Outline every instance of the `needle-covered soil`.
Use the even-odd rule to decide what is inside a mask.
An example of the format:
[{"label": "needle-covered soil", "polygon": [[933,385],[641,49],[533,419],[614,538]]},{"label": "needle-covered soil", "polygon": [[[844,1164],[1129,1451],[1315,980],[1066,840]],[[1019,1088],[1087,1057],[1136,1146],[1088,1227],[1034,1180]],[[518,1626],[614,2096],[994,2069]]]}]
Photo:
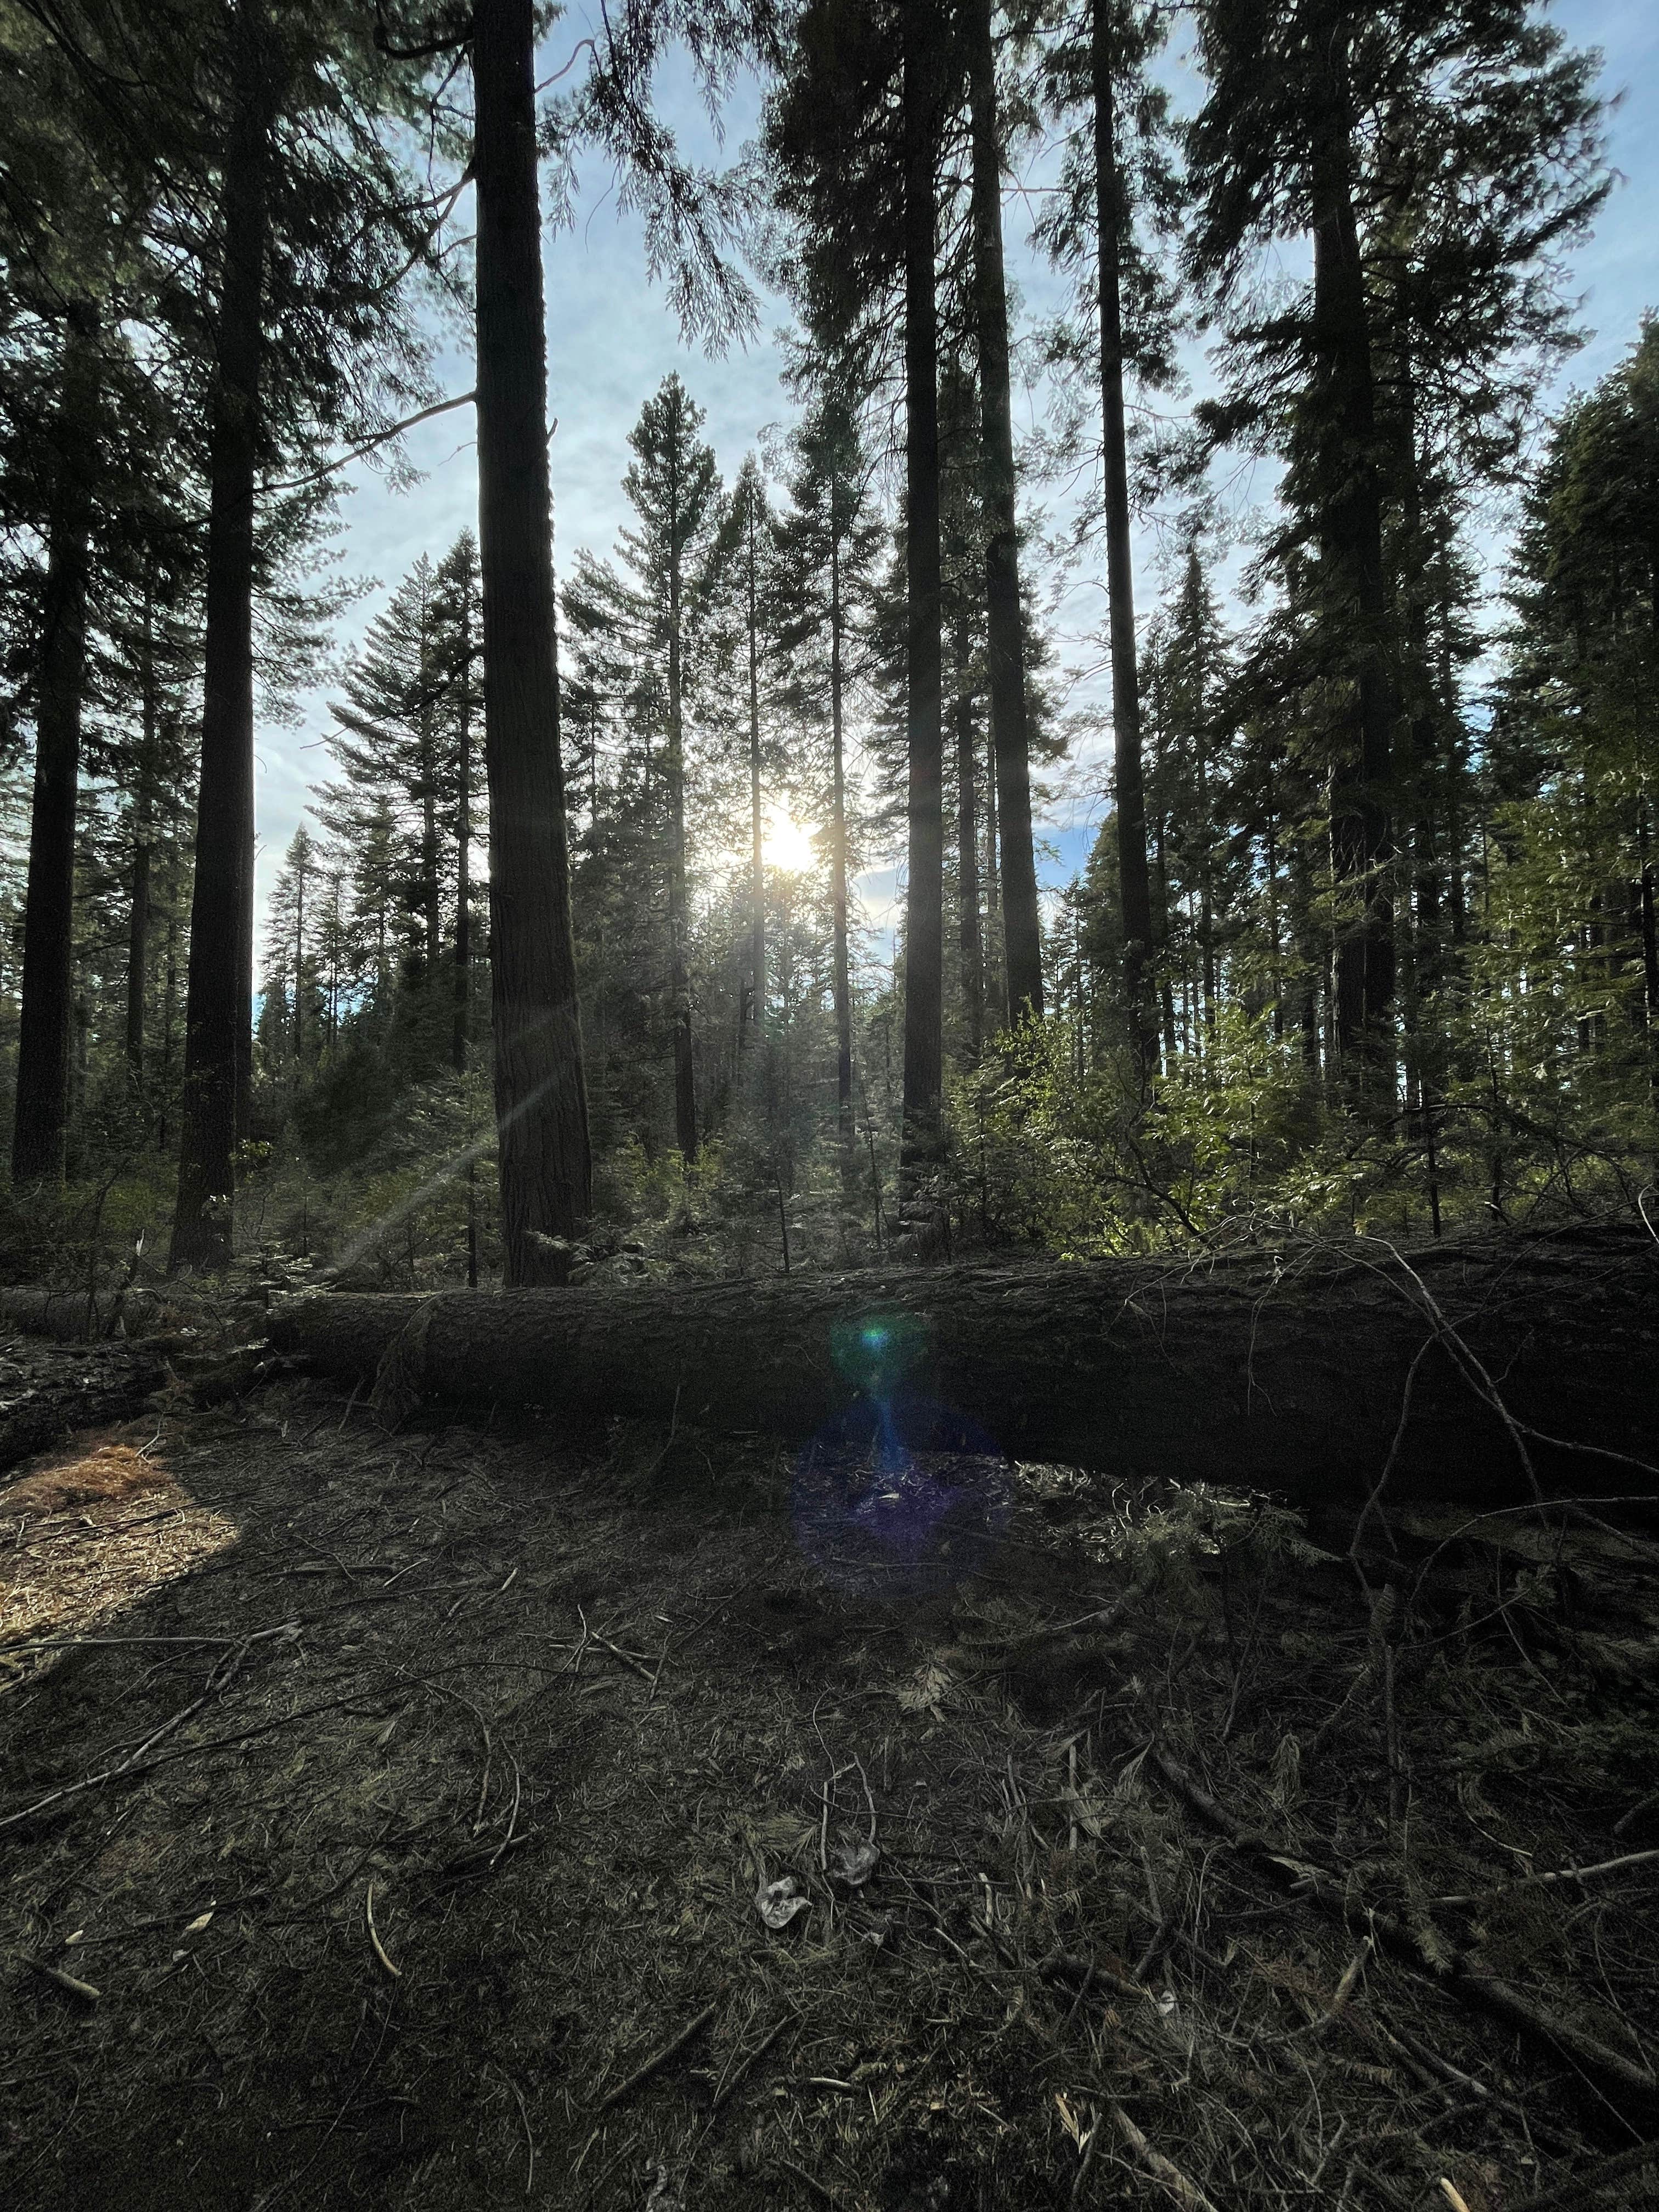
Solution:
[{"label": "needle-covered soil", "polygon": [[1658,1547],[1612,1508],[1369,1522],[1351,1558],[1314,1547],[1291,1514],[1210,1486],[1131,1493],[1052,1468],[799,1464],[766,1442],[628,1427],[574,1440],[530,1418],[380,1426],[360,1402],[290,1380],[206,1412],[173,1396],[0,1490],[0,2204],[24,2208],[592,2207],[597,2212],[829,2205],[908,2212],[1128,2203],[1182,2207],[1619,2205],[1659,2190],[1635,2147],[1659,2133]]}]

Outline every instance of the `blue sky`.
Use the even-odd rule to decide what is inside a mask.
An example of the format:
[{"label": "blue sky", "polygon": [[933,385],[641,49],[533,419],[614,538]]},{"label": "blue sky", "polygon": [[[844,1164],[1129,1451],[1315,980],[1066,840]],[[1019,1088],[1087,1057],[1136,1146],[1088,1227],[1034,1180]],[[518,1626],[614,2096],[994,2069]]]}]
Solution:
[{"label": "blue sky", "polygon": [[[647,284],[638,221],[617,212],[608,171],[595,160],[583,169],[574,227],[547,236],[545,252],[550,412],[559,423],[550,450],[560,572],[581,544],[608,553],[627,509],[619,483],[629,458],[625,440],[643,401],[676,368],[707,413],[706,432],[728,481],[767,428],[788,422],[776,332],[787,313],[781,301],[763,301],[760,336],[717,359],[685,346],[662,295]],[[1659,9],[1649,0],[1563,0],[1552,13],[1571,41],[1602,52],[1610,157],[1620,179],[1592,238],[1575,253],[1572,273],[1589,340],[1561,379],[1561,391],[1593,383],[1629,349],[1644,309],[1659,307],[1659,167],[1653,119],[1659,115]],[[350,617],[347,635],[361,630],[422,550],[438,556],[476,515],[476,464],[470,413],[462,410],[411,433],[407,447],[422,480],[399,495],[361,465],[348,474],[346,567],[380,583]],[[1073,757],[1058,774],[1042,830],[1051,849],[1042,872],[1051,883],[1064,882],[1079,866],[1106,806],[1099,642],[1093,632],[1103,611],[1097,579],[1085,568],[1054,609],[1061,687],[1080,727]],[[260,909],[313,783],[325,773],[325,695],[308,702],[301,728],[262,727],[257,745]],[[1025,326],[1060,302],[1054,280],[1025,248],[1024,205],[1012,198],[1005,216],[1011,273],[1020,288]],[[664,106],[693,149],[712,153],[705,121],[679,72],[665,70]],[[1142,617],[1156,605],[1161,563],[1156,533],[1139,532],[1137,600]],[[880,929],[894,894],[891,867],[874,870],[863,886],[867,919]],[[743,86],[727,113],[727,148],[736,148],[754,127],[756,88]],[[469,389],[470,359],[453,343],[444,349],[438,370],[447,392]],[[574,5],[547,49],[552,68],[564,60],[585,15]],[[1044,404],[1040,387],[1023,396],[1024,426],[1036,427]],[[1063,519],[1064,494],[1036,491],[1050,521]]]}]

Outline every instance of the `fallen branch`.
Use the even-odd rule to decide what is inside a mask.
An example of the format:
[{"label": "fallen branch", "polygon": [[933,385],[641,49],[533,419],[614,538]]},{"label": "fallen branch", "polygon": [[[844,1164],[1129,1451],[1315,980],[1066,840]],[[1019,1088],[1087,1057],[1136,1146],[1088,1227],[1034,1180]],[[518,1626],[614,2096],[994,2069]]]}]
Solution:
[{"label": "fallen branch", "polygon": [[1133,2153],[1146,2172],[1164,2186],[1186,2212],[1218,2212],[1211,2200],[1166,2156],[1154,2147],[1117,2100],[1108,2098],[1107,2109]]},{"label": "fallen branch", "polygon": [[385,1949],[376,1927],[374,1913],[374,1884],[372,1881],[368,1884],[366,1897],[366,1921],[370,1942],[376,1958],[390,1977],[395,1978],[402,1978],[402,1970],[392,1962]]},{"label": "fallen branch", "polygon": [[600,2114],[611,2110],[670,2062],[714,2017],[726,1993],[724,1984],[714,1997],[678,2033],[601,2100],[596,2109]]},{"label": "fallen branch", "polygon": [[710,2102],[709,2115],[711,2120],[735,2092],[765,2053],[790,2027],[799,2023],[800,2014],[792,2011],[787,2013],[769,2028],[761,2040],[717,2086]]},{"label": "fallen branch", "polygon": [[1582,1884],[1631,1869],[1659,1862],[1659,1847],[1627,1854],[1586,1867],[1573,1867],[1516,1876],[1500,1882],[1485,1893],[1441,1896],[1431,1901],[1447,1908],[1474,1907],[1496,1897],[1520,1888],[1575,1882]]},{"label": "fallen branch", "polygon": [[1225,1837],[1231,1846],[1292,1895],[1307,1898],[1342,1924],[1358,1910],[1373,1935],[1462,2001],[1492,2014],[1569,2058],[1607,2093],[1626,2100],[1635,2098],[1646,2106],[1659,2099],[1659,2076],[1580,2028],[1547,2012],[1471,1954],[1458,1954],[1447,1943],[1449,1964],[1431,1959],[1418,1935],[1392,1914],[1351,1898],[1345,1886],[1321,1869],[1237,1822],[1159,1746],[1153,1752],[1155,1764],[1174,1790]]},{"label": "fallen branch", "polygon": [[23,1965],[60,1990],[88,2006],[94,2005],[100,2000],[101,1993],[99,1989],[21,1950],[15,1954]]},{"label": "fallen branch", "polygon": [[1566,2177],[1553,2186],[1517,2201],[1512,2212],[1565,2212],[1565,2208],[1575,2207],[1613,2183],[1635,2175],[1659,2171],[1659,2142],[1647,2142],[1610,2157],[1585,2172]]}]

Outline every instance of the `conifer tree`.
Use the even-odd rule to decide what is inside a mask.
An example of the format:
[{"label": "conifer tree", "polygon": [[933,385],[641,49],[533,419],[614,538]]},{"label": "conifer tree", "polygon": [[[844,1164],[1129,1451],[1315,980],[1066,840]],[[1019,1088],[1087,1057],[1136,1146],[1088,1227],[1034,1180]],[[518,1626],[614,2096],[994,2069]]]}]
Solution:
[{"label": "conifer tree", "polygon": [[747,746],[750,808],[750,1023],[745,1025],[759,1041],[765,1034],[767,988],[761,713],[762,628],[767,556],[775,526],[767,500],[764,480],[752,453],[745,459],[732,492],[726,531],[732,541],[727,556],[737,576],[747,706]]},{"label": "conifer tree", "polygon": [[482,704],[482,608],[477,543],[471,531],[464,531],[434,574],[434,606],[441,684],[441,721],[445,738],[439,766],[440,789],[447,800],[455,857],[453,1014],[450,1061],[458,1075],[466,1071],[471,1046],[473,945],[473,847],[479,810],[476,793],[475,739]]},{"label": "conifer tree", "polygon": [[[1474,18],[1451,4],[1358,11],[1329,0],[1280,8],[1264,0],[1209,0],[1200,14],[1200,46],[1210,90],[1190,136],[1198,209],[1190,264],[1229,317],[1227,402],[1199,410],[1220,435],[1254,435],[1286,459],[1285,551],[1302,609],[1316,633],[1337,923],[1333,1037],[1349,1091],[1390,1103],[1395,1092],[1398,811],[1402,786],[1402,624],[1389,541],[1393,514],[1422,510],[1399,470],[1415,438],[1403,428],[1421,404],[1407,394],[1426,381],[1492,399],[1505,351],[1553,342],[1563,333],[1549,252],[1585,222],[1602,193],[1586,58],[1571,54],[1526,0],[1506,0]],[[1311,235],[1314,278],[1289,311],[1259,318],[1250,300],[1255,258],[1290,227]],[[1492,450],[1474,443],[1469,458],[1489,466]]]},{"label": "conifer tree", "polygon": [[1017,517],[1006,290],[1002,240],[1002,132],[1000,120],[991,0],[969,0],[965,25],[971,133],[974,325],[977,353],[985,510],[985,589],[988,628],[988,690],[997,789],[1001,901],[1006,954],[1009,1006],[1013,1014],[1042,1015],[1041,927],[1031,826],[1029,718]]},{"label": "conifer tree", "polygon": [[643,743],[645,778],[655,788],[662,826],[661,872],[666,912],[665,958],[672,1053],[675,1142],[687,1163],[696,1157],[699,1137],[690,979],[687,787],[689,741],[699,696],[713,665],[714,602],[725,501],[713,451],[699,435],[704,417],[678,374],[667,378],[643,409],[629,440],[634,458],[623,483],[635,519],[619,533],[617,550],[623,568],[580,556],[567,600],[591,653],[601,637],[620,655],[622,667],[602,684],[624,684],[632,697],[634,728]]},{"label": "conifer tree", "polygon": [[826,697],[830,741],[829,852],[832,920],[832,988],[836,1038],[836,1127],[845,1175],[852,1175],[854,1135],[852,1001],[849,954],[849,823],[847,730],[849,696],[866,658],[861,632],[867,619],[874,565],[883,532],[872,509],[869,463],[854,407],[843,393],[830,392],[817,396],[792,439],[794,464],[788,480],[790,506],[781,532],[780,644],[794,673],[788,687],[797,721],[822,727]]},{"label": "conifer tree", "polygon": [[939,1139],[943,1073],[943,751],[936,196],[943,74],[939,21],[928,8],[906,8],[902,20],[900,100],[902,168],[902,241],[905,421],[905,561],[907,629],[907,869],[905,946],[904,1142],[907,1172],[915,1193],[933,1169]]}]

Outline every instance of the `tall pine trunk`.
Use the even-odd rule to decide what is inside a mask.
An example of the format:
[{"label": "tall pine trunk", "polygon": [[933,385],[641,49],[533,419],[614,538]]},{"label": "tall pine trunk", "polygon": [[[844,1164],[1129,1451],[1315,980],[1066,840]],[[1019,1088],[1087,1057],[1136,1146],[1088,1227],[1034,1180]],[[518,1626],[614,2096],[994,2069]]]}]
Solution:
[{"label": "tall pine trunk", "polygon": [[469,1056],[471,1000],[471,851],[472,838],[472,677],[471,602],[469,581],[464,576],[460,600],[461,647],[458,708],[457,842],[457,893],[451,1060],[457,1074],[465,1073]]},{"label": "tall pine trunk", "polygon": [[267,175],[273,102],[260,0],[242,0],[236,15],[237,68],[222,196],[224,240],[216,371],[210,402],[204,708],[186,1000],[180,1163],[169,1266],[216,1268],[232,1256],[234,1152],[245,1106],[251,1026],[253,691],[252,598],[255,547],[254,501],[263,348],[262,311],[268,226]]},{"label": "tall pine trunk", "polygon": [[935,208],[937,25],[931,9],[918,5],[905,9],[902,99],[904,160],[904,347],[907,423],[905,538],[907,593],[908,851],[902,1162],[905,1201],[914,1211],[919,1188],[938,1165],[942,1091],[943,883],[941,576]]},{"label": "tall pine trunk", "polygon": [[1136,646],[1124,396],[1121,243],[1126,215],[1117,154],[1110,0],[1092,0],[1091,39],[1105,509],[1115,762],[1114,787],[1123,935],[1124,990],[1133,1044],[1145,1080],[1156,1074],[1158,1048],[1152,967],[1154,946],[1147,851]]},{"label": "tall pine trunk", "polygon": [[15,1185],[62,1182],[69,1112],[76,823],[85,671],[94,426],[98,383],[97,313],[86,303],[74,302],[65,316],[58,410],[52,442],[52,490],[44,599],[26,908],[12,1169]]},{"label": "tall pine trunk", "polygon": [[157,1113],[156,1150],[165,1156],[170,1146],[169,1110],[172,1091],[174,1054],[174,1018],[178,992],[178,920],[176,896],[170,893],[167,911],[160,1063],[157,1087],[159,1099]]},{"label": "tall pine trunk", "polygon": [[295,995],[293,1029],[293,1047],[296,1089],[301,1078],[305,1041],[304,1012],[306,906],[307,867],[303,851],[298,855],[295,871]]},{"label": "tall pine trunk", "polygon": [[689,1165],[696,1157],[697,1138],[693,1025],[687,957],[687,855],[684,733],[683,577],[679,491],[679,441],[677,434],[671,465],[669,609],[669,722],[666,768],[669,805],[668,897],[676,1140],[684,1161]]},{"label": "tall pine trunk", "polygon": [[[457,894],[451,1051],[452,1066],[458,1075],[465,1075],[470,1057],[471,981],[471,903],[473,656],[470,573],[463,571],[459,604],[460,645],[457,751]],[[465,1171],[466,1225],[466,1278],[469,1287],[477,1288],[478,1274],[477,1162],[469,1151]],[[468,1104],[469,1137],[473,1127]]]},{"label": "tall pine trunk", "polygon": [[509,1285],[562,1281],[568,1270],[565,1246],[583,1230],[591,1209],[591,1155],[574,946],[558,711],[546,416],[546,362],[535,118],[533,0],[477,0],[472,27],[477,226],[476,313],[486,769],[489,796],[494,1079],[506,1279]]},{"label": "tall pine trunk", "polygon": [[153,592],[147,580],[139,672],[142,723],[132,809],[132,866],[129,911],[125,1051],[135,1092],[142,1090],[144,1070],[145,1018],[151,914],[152,844],[159,720],[159,704],[155,661]]},{"label": "tall pine trunk", "polygon": [[760,1039],[766,1027],[767,975],[765,945],[763,836],[762,805],[762,772],[758,686],[758,650],[754,502],[751,486],[746,490],[747,638],[751,834],[751,924],[752,1018],[755,1036]]},{"label": "tall pine trunk", "polygon": [[969,1059],[976,1064],[982,1050],[984,1034],[983,945],[979,872],[975,727],[971,678],[971,635],[965,611],[957,623],[954,640],[957,687],[953,707],[957,793],[957,856],[958,944],[965,1038]]},{"label": "tall pine trunk", "polygon": [[993,1034],[1007,1026],[1008,1018],[1006,959],[1001,957],[1004,938],[1000,890],[1000,831],[994,737],[992,732],[984,787],[985,814],[982,875],[987,953],[984,969],[987,1017]]},{"label": "tall pine trunk", "polygon": [[972,146],[973,302],[979,367],[983,488],[987,524],[985,563],[990,714],[995,760],[1008,1004],[1012,1018],[1043,1012],[1040,914],[1032,834],[1024,627],[1021,611],[1006,301],[1002,233],[1000,154],[990,0],[972,0],[968,27]]},{"label": "tall pine trunk", "polygon": [[1311,159],[1314,271],[1312,403],[1318,542],[1328,653],[1346,696],[1333,735],[1333,860],[1339,883],[1360,906],[1359,918],[1344,930],[1337,947],[1336,1036],[1346,1080],[1386,1102],[1393,1091],[1392,1009],[1395,987],[1393,915],[1387,869],[1390,830],[1387,804],[1395,707],[1387,659],[1388,592],[1384,567],[1370,325],[1353,197],[1352,122],[1347,62],[1348,24],[1340,8],[1332,10],[1317,39],[1316,65],[1322,72]]},{"label": "tall pine trunk", "polygon": [[843,623],[841,574],[841,541],[836,480],[832,478],[830,491],[830,672],[832,757],[831,868],[833,929],[833,996],[836,1036],[837,1126],[844,1177],[853,1174],[854,1135],[850,985],[848,933],[848,861],[845,793]]}]

